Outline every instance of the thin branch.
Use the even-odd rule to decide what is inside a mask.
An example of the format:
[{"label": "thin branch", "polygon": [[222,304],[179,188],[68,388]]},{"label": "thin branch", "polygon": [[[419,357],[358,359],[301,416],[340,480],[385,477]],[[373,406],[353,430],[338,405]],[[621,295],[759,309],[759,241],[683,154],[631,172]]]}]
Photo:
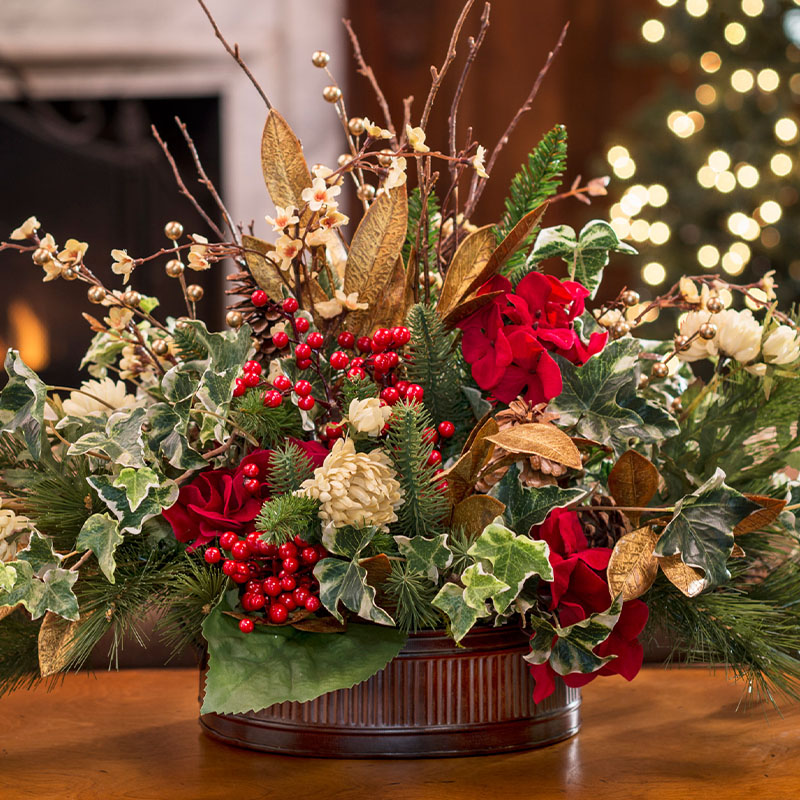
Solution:
[{"label": "thin branch", "polygon": [[459,16],[452,33],[446,56],[441,68],[437,71],[435,67],[431,66],[432,82],[422,113],[420,126],[425,130],[432,107],[439,89],[449,68],[456,57],[456,46],[464,23],[474,3],[474,0],[467,0]]},{"label": "thin branch", "polygon": [[272,110],[272,105],[269,100],[264,91],[247,66],[240,54],[237,42],[231,47],[222,34],[215,20],[203,0],[197,0],[213,28],[216,36],[223,45],[225,49],[237,63],[247,76],[264,101],[268,109]]},{"label": "thin branch", "polygon": [[372,69],[366,62],[363,55],[359,41],[352,27],[351,21],[343,17],[342,21],[349,35],[354,51],[354,56],[358,65],[358,73],[367,78],[372,87],[382,111],[388,129],[392,135],[391,142],[394,148],[398,148],[397,134],[392,121],[389,106]]},{"label": "thin branch", "polygon": [[169,150],[168,146],[160,136],[155,125],[151,125],[151,132],[164,153],[172,169],[173,173],[181,194],[187,197],[209,227],[220,240],[224,240],[225,235],[204,210],[197,200],[188,189],[183,181],[174,159]]},{"label": "thin branch", "polygon": [[221,214],[237,245],[241,244],[238,232],[234,225],[230,214],[224,204],[216,188],[205,171],[200,160],[194,141],[188,131],[187,127],[178,116],[175,116],[175,120],[187,144],[195,164],[201,183],[205,186],[211,196],[219,209]]},{"label": "thin branch", "polygon": [[[522,116],[530,110],[544,79],[549,71],[555,57],[563,45],[569,25],[568,21],[564,26],[553,50],[549,52],[547,58],[536,79],[526,100],[516,113],[495,146],[492,152],[485,170],[490,174],[495,163],[501,151],[506,144]],[[476,173],[473,179],[470,189],[470,193],[465,210],[465,216],[470,216],[474,210],[485,186],[485,180],[480,181]]]},{"label": "thin branch", "polygon": [[404,108],[403,118],[402,133],[400,139],[400,147],[405,143],[405,133],[407,126],[410,126],[411,120],[411,108],[414,98],[413,94],[403,99],[403,110]]}]

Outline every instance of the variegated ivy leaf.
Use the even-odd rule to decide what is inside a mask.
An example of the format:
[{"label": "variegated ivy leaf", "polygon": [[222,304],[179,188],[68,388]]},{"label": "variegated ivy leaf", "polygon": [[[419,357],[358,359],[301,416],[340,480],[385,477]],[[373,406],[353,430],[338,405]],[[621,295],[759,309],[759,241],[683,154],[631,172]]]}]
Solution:
[{"label": "variegated ivy leaf", "polygon": [[31,535],[28,546],[17,554],[17,560],[29,563],[35,575],[41,576],[49,570],[59,566],[64,557],[54,551],[52,539],[34,531]]},{"label": "variegated ivy leaf", "polygon": [[606,611],[594,614],[586,619],[565,628],[560,627],[538,617],[532,616],[531,623],[534,633],[531,641],[532,651],[523,658],[532,664],[542,664],[548,662],[558,675],[595,672],[616,656],[601,657],[594,653],[594,648],[607,639],[619,619],[622,607],[622,600],[619,595]]},{"label": "variegated ivy leaf", "polygon": [[719,467],[713,476],[693,493],[682,498],[676,505],[672,518],[665,528],[655,548],[655,556],[662,557],[679,554],[684,564],[701,570],[705,573],[706,588],[720,585],[727,582],[731,577],[726,565],[734,544],[733,528],[748,516],[761,507],[724,483],[725,474]]},{"label": "variegated ivy leaf", "polygon": [[10,592],[13,587],[14,587],[17,575],[17,570],[9,564],[0,562],[0,592]]},{"label": "variegated ivy leaf", "polygon": [[533,576],[539,576],[547,581],[553,581],[553,571],[549,561],[549,546],[545,541],[533,540],[528,535],[518,535],[501,524],[489,524],[467,552],[471,555],[490,562],[492,575],[506,585],[506,590],[497,595],[491,596],[497,613],[503,613],[517,597],[527,579]]},{"label": "variegated ivy leaf", "polygon": [[322,541],[325,548],[330,552],[346,558],[357,559],[374,537],[376,532],[376,528],[363,528],[359,529],[351,527],[339,528],[330,527],[323,532]]},{"label": "variegated ivy leaf", "polygon": [[450,625],[450,631],[455,641],[459,642],[475,624],[480,616],[479,611],[466,603],[463,588],[453,583],[446,583],[433,600],[432,604],[443,612],[448,618]]},{"label": "variegated ivy leaf", "polygon": [[101,514],[95,514],[88,518],[82,527],[76,542],[76,550],[92,550],[104,575],[111,584],[115,583],[115,574],[116,564],[114,555],[118,545],[122,543],[124,537],[120,533],[118,523],[106,513]]},{"label": "variegated ivy leaf", "polygon": [[68,455],[80,455],[95,451],[105,453],[115,464],[125,467],[144,467],[144,442],[142,436],[142,429],[147,413],[144,408],[137,408],[132,411],[122,410],[114,412],[109,418],[104,432],[90,432],[80,437],[68,450]]},{"label": "variegated ivy leaf", "polygon": [[590,290],[592,299],[601,281],[603,269],[610,261],[610,251],[636,255],[636,249],[622,241],[608,222],[601,220],[594,220],[587,223],[577,236],[571,226],[563,225],[543,229],[537,237],[530,260],[536,263],[552,257],[560,257],[567,263],[570,279],[577,281]]},{"label": "variegated ivy leaf", "polygon": [[0,591],[0,606],[14,606],[21,603],[30,613],[33,620],[38,619],[48,611],[70,620],[77,620],[79,616],[78,602],[72,588],[78,577],[78,573],[59,568],[48,569],[41,578],[36,576],[30,563],[18,560],[5,565],[6,578],[10,570],[14,570],[16,574],[11,589]]},{"label": "variegated ivy leaf", "polygon": [[153,452],[160,452],[172,466],[182,470],[201,468],[207,465],[201,454],[191,447],[188,440],[187,431],[189,420],[189,409],[191,405],[191,397],[172,405],[165,403],[154,404],[148,411],[148,420],[150,424],[148,443]]},{"label": "variegated ivy leaf", "polygon": [[159,486],[162,479],[156,472],[148,467],[137,469],[125,467],[113,481],[113,487],[124,489],[126,494],[131,511],[135,511],[141,504],[146,497],[150,489]]},{"label": "variegated ivy leaf", "polygon": [[471,607],[480,612],[480,616],[487,616],[486,603],[490,598],[496,606],[498,596],[509,591],[510,587],[505,583],[492,574],[486,571],[483,564],[477,563],[467,568],[462,575],[461,579],[464,584],[464,601]]},{"label": "variegated ivy leaf", "polygon": [[107,376],[107,367],[114,365],[126,344],[117,336],[112,336],[107,332],[100,332],[94,336],[87,351],[80,364],[80,370],[88,366],[89,373],[96,378],[102,378]]},{"label": "variegated ivy leaf", "polygon": [[5,367],[9,380],[0,394],[0,411],[12,412],[13,416],[2,428],[3,432],[21,433],[33,460],[39,460],[42,456],[43,448],[47,446],[43,431],[45,427],[43,423],[47,392],[45,385],[34,371],[23,362],[17,350],[9,349],[5,361]]},{"label": "variegated ivy leaf", "polygon": [[113,515],[119,520],[120,531],[136,534],[141,532],[142,526],[145,521],[160,514],[176,502],[178,495],[178,487],[173,480],[167,480],[164,484],[157,487],[150,487],[145,497],[140,503],[135,510],[131,508],[126,491],[114,485],[110,476],[92,476],[86,479]]},{"label": "variegated ivy leaf", "polygon": [[383,625],[394,625],[394,620],[385,611],[375,604],[376,589],[367,583],[367,571],[354,560],[344,560],[336,558],[325,558],[318,562],[313,572],[320,585],[319,597],[324,607],[342,623],[343,619],[339,606],[341,604],[361,617]]},{"label": "variegated ivy leaf", "polygon": [[442,534],[429,539],[422,536],[408,537],[399,535],[394,537],[401,555],[405,557],[410,570],[423,573],[432,581],[436,582],[440,573],[449,567],[453,560],[453,554],[447,545],[448,535]]}]

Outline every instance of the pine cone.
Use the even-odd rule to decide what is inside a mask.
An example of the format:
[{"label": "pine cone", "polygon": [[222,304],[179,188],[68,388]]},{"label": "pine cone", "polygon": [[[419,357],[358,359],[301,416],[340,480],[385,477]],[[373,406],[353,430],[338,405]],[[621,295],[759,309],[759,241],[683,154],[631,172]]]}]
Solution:
[{"label": "pine cone", "polygon": [[226,276],[226,280],[232,284],[225,290],[225,294],[231,296],[240,296],[227,306],[228,310],[238,311],[242,314],[244,322],[250,325],[253,332],[253,338],[257,348],[256,359],[266,364],[277,351],[269,332],[272,326],[282,318],[281,314],[271,303],[261,308],[254,306],[250,299],[252,292],[259,288],[252,275],[247,269]]},{"label": "pine cone", "polygon": [[[630,531],[630,526],[624,514],[618,511],[593,510],[581,514],[581,522],[590,547],[614,547],[619,538]],[[598,494],[591,498],[590,505],[606,507],[615,505],[614,500],[610,497]]]}]

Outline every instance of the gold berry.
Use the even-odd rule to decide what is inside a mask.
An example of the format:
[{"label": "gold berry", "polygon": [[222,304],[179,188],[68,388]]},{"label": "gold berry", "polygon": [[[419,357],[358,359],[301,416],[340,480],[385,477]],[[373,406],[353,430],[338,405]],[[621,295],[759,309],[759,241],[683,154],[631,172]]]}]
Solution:
[{"label": "gold berry", "polygon": [[183,331],[188,329],[190,320],[186,317],[179,317],[175,324],[175,328],[179,330]]},{"label": "gold berry", "polygon": [[161,339],[154,342],[152,346],[153,352],[158,356],[165,356],[169,352],[169,348],[168,344],[165,340]]},{"label": "gold berry", "polygon": [[718,329],[714,323],[706,322],[699,326],[698,332],[701,337],[706,340],[711,340],[716,336]]},{"label": "gold berry", "polygon": [[674,398],[670,404],[670,408],[674,413],[678,413],[682,411],[682,406],[680,398]]},{"label": "gold berry", "polygon": [[613,339],[618,339],[623,337],[630,333],[630,327],[628,323],[623,320],[619,320],[611,326],[611,335]]},{"label": "gold berry", "polygon": [[52,260],[51,253],[47,249],[43,248],[37,248],[32,255],[32,259],[35,264],[39,266],[42,266]]},{"label": "gold berry", "polygon": [[659,361],[654,363],[651,369],[651,376],[656,379],[662,379],[668,376],[669,370],[668,366],[664,363]]},{"label": "gold berry", "polygon": [[640,296],[636,291],[628,290],[623,292],[620,299],[625,306],[632,307],[638,304],[640,300]]},{"label": "gold berry", "polygon": [[199,302],[203,298],[204,292],[203,287],[197,284],[192,284],[186,287],[186,291],[187,297],[193,302]]},{"label": "gold berry", "polygon": [[313,52],[311,57],[312,63],[315,67],[322,68],[326,67],[330,60],[330,55],[324,51],[318,50]]},{"label": "gold berry", "polygon": [[674,346],[676,351],[680,352],[684,351],[688,349],[690,345],[690,341],[688,336],[682,335],[676,335],[674,338]]},{"label": "gold berry", "polygon": [[62,270],[61,275],[64,279],[69,281],[74,280],[78,277],[78,271],[71,267],[69,267]]},{"label": "gold berry", "polygon": [[344,153],[339,155],[337,159],[337,163],[339,167],[343,167],[351,161],[353,157],[350,154]]},{"label": "gold berry", "polygon": [[376,193],[375,187],[370,184],[365,183],[358,187],[357,194],[359,199],[368,201],[373,199]]},{"label": "gold berry", "polygon": [[330,85],[323,88],[323,97],[327,102],[331,103],[335,103],[339,101],[342,95],[342,93],[338,86]]},{"label": "gold berry", "polygon": [[183,235],[184,229],[182,224],[177,221],[169,221],[164,228],[164,232],[167,238],[174,241],[178,239]]},{"label": "gold berry", "polygon": [[387,168],[392,165],[392,152],[389,150],[382,150],[378,155],[378,162],[381,167]]},{"label": "gold berry", "polygon": [[243,316],[241,312],[234,310],[232,310],[227,313],[226,318],[226,323],[230,328],[238,329],[243,323]]},{"label": "gold berry", "polygon": [[135,307],[139,305],[141,301],[141,295],[137,292],[131,289],[124,292],[121,299],[125,305]]},{"label": "gold berry", "polygon": [[184,273],[184,265],[179,259],[170,259],[165,266],[165,271],[167,276],[173,278],[178,278]]},{"label": "gold berry", "polygon": [[87,296],[89,301],[94,304],[100,304],[106,298],[106,290],[102,286],[94,285],[87,290]]},{"label": "gold berry", "polygon": [[348,122],[348,128],[351,134],[355,136],[358,136],[364,133],[365,129],[364,121],[362,117],[352,117]]},{"label": "gold berry", "polygon": [[710,313],[715,314],[720,312],[723,310],[724,306],[721,300],[717,297],[709,297],[706,303],[706,308]]}]

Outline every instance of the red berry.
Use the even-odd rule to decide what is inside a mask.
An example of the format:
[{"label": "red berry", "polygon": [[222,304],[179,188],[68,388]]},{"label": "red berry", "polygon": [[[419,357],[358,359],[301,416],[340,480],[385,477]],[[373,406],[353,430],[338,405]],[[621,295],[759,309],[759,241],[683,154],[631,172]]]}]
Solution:
[{"label": "red berry", "polygon": [[285,593],[280,595],[278,599],[278,603],[284,606],[288,611],[292,611],[297,608],[297,604],[293,597],[291,593]]},{"label": "red berry", "polygon": [[245,476],[251,478],[255,478],[259,477],[260,473],[260,469],[257,463],[251,462],[243,466],[242,470]]},{"label": "red berry", "polygon": [[297,587],[292,594],[293,598],[298,605],[299,606],[303,606],[306,600],[310,595],[310,593],[307,588],[303,587]]},{"label": "red berry", "polygon": [[299,303],[294,297],[289,297],[284,299],[282,303],[282,309],[286,312],[291,314],[297,311],[299,307]]},{"label": "red berry", "polygon": [[283,591],[290,592],[296,588],[296,580],[294,576],[290,575],[284,575],[280,580],[280,586]]},{"label": "red berry", "polygon": [[306,337],[306,341],[312,349],[316,350],[322,347],[324,343],[324,337],[321,333],[317,332],[312,332]]},{"label": "red berry", "polygon": [[293,390],[298,396],[303,397],[310,395],[313,389],[312,385],[309,381],[305,380],[298,380],[294,385]]},{"label": "red berry", "polygon": [[248,618],[244,618],[239,621],[239,627],[240,631],[244,634],[249,634],[253,632],[254,628],[254,621]]},{"label": "red berry", "polygon": [[372,336],[373,351],[375,351],[375,344],[382,349],[386,349],[392,342],[393,337],[391,331],[384,328],[379,328]]},{"label": "red berry", "polygon": [[398,346],[402,346],[408,343],[411,337],[411,333],[409,329],[403,326],[399,326],[391,329],[393,343]]},{"label": "red berry", "polygon": [[445,421],[440,422],[437,429],[440,436],[444,438],[451,438],[455,432],[455,428],[454,424],[450,421],[445,420]]},{"label": "red berry", "polygon": [[232,560],[225,560],[222,566],[222,570],[224,574],[230,577],[236,572],[236,562]]},{"label": "red berry", "polygon": [[311,595],[306,599],[304,604],[306,609],[311,612],[315,612],[319,609],[321,604],[319,600],[316,596]]},{"label": "red berry", "polygon": [[315,548],[309,546],[302,549],[300,556],[302,563],[308,565],[313,565],[318,561],[319,557],[317,552]]},{"label": "red berry", "polygon": [[274,557],[277,553],[277,546],[260,539],[258,548],[261,555],[269,557]]},{"label": "red berry", "polygon": [[245,540],[252,553],[255,552],[259,549],[260,539],[261,533],[254,531],[247,534]]},{"label": "red berry", "polygon": [[402,397],[405,397],[405,393],[409,385],[410,385],[408,381],[400,380],[395,383],[394,386]]},{"label": "red berry", "polygon": [[334,439],[338,438],[343,435],[344,431],[344,426],[340,423],[329,423],[325,429],[325,433],[328,439]]},{"label": "red berry", "polygon": [[289,341],[289,337],[287,333],[283,331],[278,331],[273,335],[272,339],[273,343],[277,348],[282,349],[288,345]]},{"label": "red berry", "polygon": [[252,372],[245,372],[242,381],[246,387],[254,387],[259,384],[261,379],[259,374]]},{"label": "red berry", "polygon": [[349,358],[346,353],[339,351],[334,351],[329,358],[330,365],[335,369],[344,369],[348,366]]},{"label": "red berry", "polygon": [[278,556],[282,559],[284,559],[296,557],[298,551],[296,545],[292,542],[285,542],[279,546],[278,551]]},{"label": "red berry", "polygon": [[338,334],[337,339],[338,344],[342,347],[348,348],[352,348],[355,342],[355,335],[348,331],[343,331]]},{"label": "red berry", "polygon": [[255,307],[262,307],[268,303],[269,299],[267,292],[261,289],[256,289],[251,295],[251,301]]},{"label": "red berry", "polygon": [[207,563],[212,564],[216,564],[222,559],[222,555],[220,549],[216,547],[207,547],[204,553],[204,558]]},{"label": "red berry", "polygon": [[253,372],[259,375],[262,373],[262,365],[258,362],[253,360],[249,360],[244,363],[243,368],[244,373]]},{"label": "red berry", "polygon": [[400,360],[398,354],[394,351],[388,351],[384,354],[384,359],[388,367],[388,369],[392,369],[397,366]]},{"label": "red berry", "polygon": [[299,370],[306,370],[310,368],[312,363],[311,359],[299,359],[295,362]]},{"label": "red berry", "polygon": [[297,360],[306,360],[311,358],[312,351],[309,345],[305,343],[299,343],[295,348],[295,355]]},{"label": "red berry", "polygon": [[389,406],[396,404],[400,398],[400,394],[396,388],[392,387],[387,387],[382,390],[380,394],[380,398],[386,402]]},{"label": "red berry", "polygon": [[233,545],[238,541],[238,536],[233,532],[229,531],[220,535],[219,541],[221,549],[230,550]]},{"label": "red berry", "polygon": [[442,479],[439,483],[437,488],[443,493],[447,492],[449,488],[449,484],[447,480],[446,479]]},{"label": "red berry", "polygon": [[410,384],[407,388],[405,392],[405,398],[410,400],[417,401],[421,401],[423,397],[424,393],[423,387],[417,384]]},{"label": "red berry", "polygon": [[234,582],[241,584],[249,580],[249,570],[244,571],[246,572],[241,572],[237,570],[230,576]]},{"label": "red berry", "polygon": [[428,427],[424,429],[422,436],[423,440],[428,444],[435,445],[438,441],[439,437],[437,432],[434,428]]},{"label": "red berry", "polygon": [[287,573],[293,573],[298,570],[300,565],[298,559],[293,557],[283,559],[282,566],[283,570]]},{"label": "red berry", "polygon": [[347,373],[347,377],[351,380],[362,380],[366,378],[366,372],[360,367],[352,367]]},{"label": "red berry", "polygon": [[388,353],[380,353],[375,356],[374,361],[374,367],[377,372],[385,373],[391,368],[387,358]]},{"label": "red berry", "polygon": [[315,406],[316,400],[311,396],[308,396],[299,398],[298,403],[298,407],[303,410],[309,411]]},{"label": "red berry", "polygon": [[304,317],[297,317],[294,321],[294,327],[296,331],[302,334],[308,331],[310,326],[310,323],[308,319]]},{"label": "red berry", "polygon": [[301,538],[299,534],[293,537],[293,542],[297,548],[304,548],[310,545],[309,543]]},{"label": "red berry", "polygon": [[351,359],[350,366],[353,367],[363,367],[365,363],[364,358],[360,357],[355,357]]},{"label": "red berry", "polygon": [[255,580],[249,580],[246,586],[245,590],[247,594],[253,594],[260,593],[260,582]]},{"label": "red berry", "polygon": [[269,614],[270,621],[276,624],[283,624],[288,618],[288,609],[283,605],[279,603],[274,603],[270,607]]},{"label": "red berry", "polygon": [[231,551],[233,558],[237,561],[243,561],[250,556],[250,549],[245,541],[238,541],[232,546]]},{"label": "red berry", "polygon": [[263,593],[271,597],[276,597],[280,594],[282,589],[280,580],[275,577],[269,577],[263,581],[262,586]]},{"label": "red berry", "polygon": [[292,384],[290,379],[286,376],[281,374],[275,377],[273,384],[275,388],[281,391],[288,390]]},{"label": "red berry", "polygon": [[244,487],[247,492],[251,494],[255,494],[259,491],[261,487],[261,483],[257,479],[247,478],[243,482]]},{"label": "red berry", "polygon": [[442,457],[441,453],[437,450],[432,450],[426,462],[428,466],[435,466],[439,465],[442,461]]},{"label": "red berry", "polygon": [[240,397],[245,393],[247,388],[242,378],[236,378],[234,387],[233,392],[233,397]]},{"label": "red berry", "polygon": [[359,337],[356,344],[359,351],[364,352],[370,352],[372,348],[372,343],[371,339],[367,336]]},{"label": "red berry", "polygon": [[283,400],[281,393],[276,390],[269,390],[263,394],[263,405],[272,408],[277,408],[282,404]]},{"label": "red berry", "polygon": [[251,604],[252,610],[258,610],[264,607],[266,603],[265,595],[259,592],[254,592],[251,597]]}]

